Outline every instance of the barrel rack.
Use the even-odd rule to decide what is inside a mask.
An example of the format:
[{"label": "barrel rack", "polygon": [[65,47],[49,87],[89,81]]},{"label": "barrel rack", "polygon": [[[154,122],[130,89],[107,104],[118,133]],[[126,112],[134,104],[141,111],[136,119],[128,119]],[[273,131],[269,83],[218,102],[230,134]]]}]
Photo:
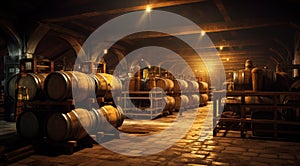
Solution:
[{"label": "barrel rack", "polygon": [[[32,140],[31,141],[36,150],[44,153],[45,150],[51,150],[51,152],[56,153],[72,154],[76,149],[89,148],[96,144],[100,142],[105,142],[114,139],[119,138],[119,133],[110,132],[103,132],[101,131],[97,132],[93,135],[88,135],[82,139],[76,140],[68,140],[60,142],[53,141],[46,138],[44,131],[40,131],[43,133],[39,137]],[[70,112],[71,110],[75,109],[75,102],[72,98],[64,101],[53,101],[49,100],[41,101],[18,101],[22,106],[22,112],[31,111],[39,115],[47,115],[47,113],[55,112],[66,113]],[[95,100],[90,100],[90,104],[98,104],[102,105],[104,100],[101,96]]]},{"label": "barrel rack", "polygon": [[[236,130],[236,128],[230,128],[229,124],[234,124],[238,125],[237,131],[240,131],[240,135],[243,139],[245,137],[247,131],[252,131],[252,136],[264,137],[268,137],[274,139],[283,139],[292,137],[296,136],[300,136],[300,131],[298,130],[300,127],[300,120],[281,119],[281,111],[283,110],[296,115],[299,116],[300,112],[300,103],[286,104],[282,102],[282,98],[290,97],[295,98],[300,97],[300,92],[264,92],[242,91],[233,91],[229,92],[219,91],[213,91],[213,121],[215,128],[213,133],[215,137],[219,131],[223,129],[228,130]],[[272,99],[273,103],[268,103],[246,102],[245,99],[246,96],[259,97],[268,97]],[[223,108],[229,107],[234,108],[231,110],[235,110],[235,116],[227,117],[222,116],[226,111],[225,109],[223,113],[222,107],[223,103],[226,106]],[[240,102],[225,102],[226,99],[221,97],[225,92],[227,97],[240,97]],[[252,115],[256,112],[262,112],[269,113],[267,117],[263,117],[257,118]],[[261,128],[257,128],[260,124]],[[258,133],[263,133],[262,135]]]},{"label": "barrel rack", "polygon": [[[132,116],[139,116],[148,117],[152,119],[162,114],[163,109],[162,105],[163,101],[163,92],[157,92],[139,91],[123,91],[122,94],[121,99],[123,107],[124,114],[129,117]],[[143,102],[149,100],[151,103],[150,107],[149,107],[147,112],[139,111],[144,108],[139,107],[139,108],[135,106],[131,107],[129,106],[128,102],[130,102],[134,100]],[[132,95],[134,96],[129,96]]]}]

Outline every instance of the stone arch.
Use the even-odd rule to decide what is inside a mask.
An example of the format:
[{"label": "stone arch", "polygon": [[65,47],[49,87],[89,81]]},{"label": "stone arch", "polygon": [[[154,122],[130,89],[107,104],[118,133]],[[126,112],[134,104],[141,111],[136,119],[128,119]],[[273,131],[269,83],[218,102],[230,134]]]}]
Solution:
[{"label": "stone arch", "polygon": [[7,40],[7,47],[9,55],[10,56],[18,56],[22,55],[22,41],[19,35],[15,30],[12,25],[8,22],[2,20],[1,22],[0,20],[0,28],[3,32],[5,36],[4,35],[6,42]]}]

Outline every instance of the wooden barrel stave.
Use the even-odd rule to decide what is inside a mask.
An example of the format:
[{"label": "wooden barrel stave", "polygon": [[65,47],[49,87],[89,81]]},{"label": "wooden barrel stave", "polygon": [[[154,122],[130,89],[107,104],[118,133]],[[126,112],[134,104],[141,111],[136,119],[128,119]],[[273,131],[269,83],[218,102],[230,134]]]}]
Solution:
[{"label": "wooden barrel stave", "polygon": [[45,80],[45,92],[49,99],[55,100],[58,101],[63,101],[67,99],[71,99],[72,98],[79,102],[84,100],[92,96],[95,92],[95,83],[93,79],[89,76],[83,73],[75,71],[57,71],[48,75]]},{"label": "wooden barrel stave", "polygon": [[120,92],[122,89],[122,84],[121,80],[114,76],[106,73],[96,73],[96,74],[93,78],[95,79],[96,83],[96,96],[99,97],[103,97],[107,99],[111,99],[113,97],[113,93],[116,92]]},{"label": "wooden barrel stave", "polygon": [[[98,109],[92,109],[91,111],[84,109],[80,108],[72,110],[72,111],[65,114],[57,112],[52,114],[47,120],[46,129],[47,137],[52,140],[59,142],[69,140],[78,140],[84,138],[88,133],[92,133],[102,131],[110,131],[114,128],[120,127],[124,120],[124,116],[122,111],[120,107],[116,108],[110,105],[106,105]],[[109,124],[105,123],[108,122]]]}]

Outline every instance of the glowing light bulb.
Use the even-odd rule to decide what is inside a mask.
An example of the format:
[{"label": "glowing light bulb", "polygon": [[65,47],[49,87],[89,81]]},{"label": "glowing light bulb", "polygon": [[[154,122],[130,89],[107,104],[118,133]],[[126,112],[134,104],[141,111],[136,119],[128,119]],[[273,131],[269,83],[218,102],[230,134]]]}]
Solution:
[{"label": "glowing light bulb", "polygon": [[106,50],[105,48],[103,52],[105,53],[103,54],[105,54],[109,53],[108,52],[107,48]]},{"label": "glowing light bulb", "polygon": [[[231,58],[226,58],[226,61],[229,61],[230,59]],[[230,74],[231,74],[231,73],[230,72]]]},{"label": "glowing light bulb", "polygon": [[223,46],[219,46],[221,47],[218,49],[223,50]]},{"label": "glowing light bulb", "polygon": [[205,31],[201,31],[201,36],[203,36],[207,33]]},{"label": "glowing light bulb", "polygon": [[150,13],[152,10],[151,6],[149,5],[147,5],[146,10],[147,13]]}]

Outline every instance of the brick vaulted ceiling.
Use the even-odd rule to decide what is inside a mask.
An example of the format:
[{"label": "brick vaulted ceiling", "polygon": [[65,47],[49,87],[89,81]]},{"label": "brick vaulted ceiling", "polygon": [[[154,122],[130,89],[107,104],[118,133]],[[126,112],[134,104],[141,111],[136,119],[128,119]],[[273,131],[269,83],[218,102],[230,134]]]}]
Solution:
[{"label": "brick vaulted ceiling", "polygon": [[[151,4],[154,9],[172,12],[188,18],[201,27],[211,39],[218,51],[226,70],[236,70],[244,67],[243,63],[247,59],[252,59],[257,66],[267,66],[273,69],[278,62],[283,65],[291,65],[295,50],[295,39],[300,28],[300,3],[296,0],[282,0],[278,1],[256,0],[151,0],[111,0],[107,1],[91,0],[67,0],[63,1],[57,0],[12,0],[8,2],[1,2],[1,9],[0,26],[6,25],[7,21],[20,36],[30,36],[34,30],[38,25],[44,25],[50,29],[46,36],[41,40],[34,54],[36,56],[41,56],[55,60],[59,59],[63,56],[74,57],[69,54],[76,54],[76,51],[72,51],[70,46],[56,37],[61,35],[70,37],[82,44],[90,34],[100,26],[111,19],[126,13],[145,9],[147,3]],[[123,56],[136,49],[156,43],[160,43],[159,45],[175,51],[182,55],[192,68],[196,69],[199,64],[195,55],[188,50],[187,46],[171,36],[167,34],[157,33],[141,33],[124,38],[117,42],[110,50],[113,53],[107,55],[115,56],[111,54],[122,54]],[[1,56],[8,54],[6,46],[8,41],[6,37],[4,28],[0,29],[0,52]],[[182,29],[182,35],[188,35],[200,32],[186,31],[184,27],[176,27]],[[109,62],[108,66],[112,67],[117,64],[118,58],[110,58],[115,62]],[[223,50],[218,49],[222,46]],[[61,42],[60,46],[56,45]]]}]

